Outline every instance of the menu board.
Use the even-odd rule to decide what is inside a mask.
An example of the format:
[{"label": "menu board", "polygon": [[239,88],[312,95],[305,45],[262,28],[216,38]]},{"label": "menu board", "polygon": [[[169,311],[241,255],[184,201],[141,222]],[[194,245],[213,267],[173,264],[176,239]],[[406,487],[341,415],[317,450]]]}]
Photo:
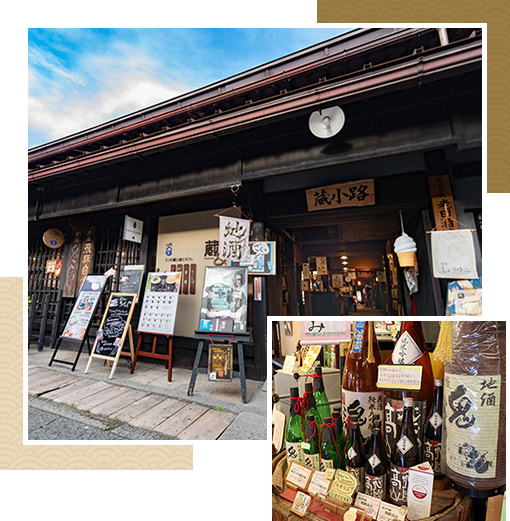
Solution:
[{"label": "menu board", "polygon": [[209,344],[209,348],[208,367],[209,379],[213,381],[232,381],[233,352],[233,347],[230,345]]},{"label": "menu board", "polygon": [[157,272],[148,274],[143,303],[137,331],[147,333],[173,335],[181,277],[181,272]]},{"label": "menu board", "polygon": [[83,340],[85,336],[96,309],[107,280],[104,275],[86,275],[83,282],[73,308],[65,326],[62,336],[74,340]]},{"label": "menu board", "polygon": [[95,354],[114,358],[121,347],[136,303],[137,294],[112,293],[111,295],[99,329],[96,335],[96,341],[94,345],[93,353]]},{"label": "menu board", "polygon": [[126,265],[123,269],[119,282],[119,292],[123,293],[134,294],[140,295],[141,285],[145,267],[144,265]]}]

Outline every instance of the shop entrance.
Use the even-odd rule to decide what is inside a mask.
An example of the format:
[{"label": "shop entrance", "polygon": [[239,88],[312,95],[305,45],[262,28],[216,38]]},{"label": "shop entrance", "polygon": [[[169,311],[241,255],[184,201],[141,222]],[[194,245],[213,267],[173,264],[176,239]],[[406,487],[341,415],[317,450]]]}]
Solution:
[{"label": "shop entrance", "polygon": [[420,250],[425,254],[419,269],[426,274],[428,262],[426,248],[425,230],[431,228],[423,222],[429,218],[425,203],[412,205],[359,207],[326,212],[315,212],[288,217],[272,219],[269,225],[279,230],[283,240],[282,254],[280,260],[284,279],[282,285],[284,312],[304,316],[363,315],[368,316],[416,314],[416,303],[407,288],[403,270],[399,266],[393,247],[394,239],[402,233],[400,211],[404,215],[405,231],[424,247]]}]

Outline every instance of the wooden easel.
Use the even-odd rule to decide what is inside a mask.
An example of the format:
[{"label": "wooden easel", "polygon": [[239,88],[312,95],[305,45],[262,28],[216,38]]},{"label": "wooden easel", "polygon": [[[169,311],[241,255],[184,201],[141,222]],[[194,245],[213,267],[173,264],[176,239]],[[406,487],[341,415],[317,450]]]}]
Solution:
[{"label": "wooden easel", "polygon": [[[134,345],[131,325],[130,323],[136,302],[137,295],[133,294],[111,293],[105,312],[98,331],[102,331],[108,316],[112,299],[114,299],[126,297],[131,299],[128,316],[127,316],[118,347],[113,356],[104,355],[96,352],[96,347],[101,348],[100,340],[97,335],[84,373],[88,373],[93,359],[95,358],[102,359],[108,362],[113,362],[112,368],[110,374],[109,379],[112,379],[114,375],[121,355],[131,357],[131,363],[133,363],[134,355]],[[127,335],[128,336],[130,348],[130,352],[121,352]],[[113,352],[113,349],[109,349]]]},{"label": "wooden easel", "polygon": [[247,403],[246,390],[246,383],[244,357],[244,343],[250,340],[249,334],[224,334],[208,333],[201,331],[195,331],[194,338],[200,340],[195,358],[193,369],[187,393],[190,397],[193,393],[196,379],[199,372],[206,373],[207,369],[203,368],[199,368],[200,361],[205,343],[206,340],[211,342],[211,337],[214,337],[214,340],[223,341],[229,341],[229,343],[236,343],[237,345],[239,368],[239,372],[234,372],[232,377],[239,377],[241,381],[241,393],[243,403]]},{"label": "wooden easel", "polygon": [[[153,333],[149,333],[136,331],[139,335],[135,352],[131,367],[131,374],[134,374],[136,363],[138,356],[143,356],[151,358],[160,359],[165,360],[168,370],[168,381],[171,382],[172,374],[172,357],[173,335]],[[143,334],[149,334],[153,335],[152,350],[151,352],[140,351]],[[168,340],[168,354],[156,353],[156,349],[158,337],[166,337]]]},{"label": "wooden easel", "polygon": [[[120,356],[131,356],[131,363],[133,363],[134,353],[134,347],[131,324],[129,324],[122,338],[122,343],[118,350],[116,356],[112,357],[101,355],[94,353],[94,349],[97,342],[97,339],[96,339],[85,370],[84,372],[88,373],[93,358],[103,359],[109,362],[113,362],[112,368],[110,374],[109,379],[112,379],[116,370]],[[127,333],[129,341],[130,348],[130,352],[122,352],[122,347]]]}]

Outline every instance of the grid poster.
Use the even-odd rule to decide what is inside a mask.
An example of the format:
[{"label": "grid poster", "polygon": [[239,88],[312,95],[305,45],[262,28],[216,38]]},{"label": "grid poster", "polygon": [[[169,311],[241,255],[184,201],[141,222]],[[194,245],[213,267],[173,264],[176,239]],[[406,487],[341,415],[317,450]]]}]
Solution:
[{"label": "grid poster", "polygon": [[168,272],[166,273],[157,272],[148,274],[144,297],[138,327],[138,332],[168,335],[173,335],[181,277],[181,272]]}]

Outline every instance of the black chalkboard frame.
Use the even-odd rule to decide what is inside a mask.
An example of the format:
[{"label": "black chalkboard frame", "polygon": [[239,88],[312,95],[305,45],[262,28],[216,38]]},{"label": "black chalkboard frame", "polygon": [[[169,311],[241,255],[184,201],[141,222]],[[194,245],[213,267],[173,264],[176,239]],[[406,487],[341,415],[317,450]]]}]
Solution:
[{"label": "black chalkboard frame", "polygon": [[[98,343],[98,338],[96,335],[96,338],[84,373],[88,373],[93,359],[96,358],[113,362],[112,368],[110,374],[109,379],[112,379],[114,375],[121,355],[127,356],[131,356],[131,363],[133,362],[134,354],[134,345],[131,324],[131,320],[137,301],[137,293],[111,293],[101,321],[98,331],[102,331],[104,324],[109,312],[111,303],[114,298],[127,297],[131,297],[132,299],[127,319],[121,337],[120,335],[121,342],[116,352],[115,356],[108,356],[96,353],[96,347]],[[127,335],[131,352],[123,352],[122,349]]]}]

